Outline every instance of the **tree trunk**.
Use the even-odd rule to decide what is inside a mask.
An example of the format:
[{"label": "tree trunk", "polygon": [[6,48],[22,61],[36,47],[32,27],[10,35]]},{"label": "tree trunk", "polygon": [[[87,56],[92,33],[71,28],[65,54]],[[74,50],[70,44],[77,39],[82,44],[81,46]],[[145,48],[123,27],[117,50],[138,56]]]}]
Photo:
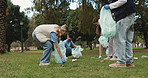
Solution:
[{"label": "tree trunk", "polygon": [[148,32],[143,32],[144,37],[145,41],[146,48],[148,48]]},{"label": "tree trunk", "polygon": [[92,46],[92,42],[87,42],[88,46],[89,46],[90,50],[93,50]]},{"label": "tree trunk", "polygon": [[7,1],[5,0],[0,0],[0,54],[1,54],[5,53],[5,49],[6,39],[6,13]]},{"label": "tree trunk", "polygon": [[8,44],[8,46],[7,51],[10,52],[11,44]]}]

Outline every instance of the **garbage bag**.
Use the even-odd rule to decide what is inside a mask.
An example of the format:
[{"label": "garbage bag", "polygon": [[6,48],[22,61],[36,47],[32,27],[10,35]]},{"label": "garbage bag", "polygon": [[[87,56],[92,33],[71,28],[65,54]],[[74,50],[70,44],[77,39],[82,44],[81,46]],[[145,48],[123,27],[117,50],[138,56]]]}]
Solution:
[{"label": "garbage bag", "polygon": [[101,29],[101,31],[102,35],[108,38],[112,36],[112,37],[115,36],[116,30],[116,23],[113,18],[111,12],[111,10],[109,9],[107,10],[103,7],[102,6],[100,13],[100,17],[99,21]]},{"label": "garbage bag", "polygon": [[106,48],[106,56],[110,57],[109,56],[109,48]]},{"label": "garbage bag", "polygon": [[72,48],[72,55],[74,58],[78,58],[82,57],[82,55],[81,51],[83,51],[83,50],[79,44],[76,48]]},{"label": "garbage bag", "polygon": [[109,39],[104,36],[100,36],[98,40],[103,47],[107,48],[109,45],[108,40]]},{"label": "garbage bag", "polygon": [[[59,54],[56,48],[55,47],[54,45],[54,49],[55,49],[52,53],[52,55],[56,56],[55,57],[56,63],[62,63],[61,58],[59,55]],[[58,45],[59,45],[61,52],[64,57],[65,59],[66,57],[66,50],[65,45],[61,40]]]}]

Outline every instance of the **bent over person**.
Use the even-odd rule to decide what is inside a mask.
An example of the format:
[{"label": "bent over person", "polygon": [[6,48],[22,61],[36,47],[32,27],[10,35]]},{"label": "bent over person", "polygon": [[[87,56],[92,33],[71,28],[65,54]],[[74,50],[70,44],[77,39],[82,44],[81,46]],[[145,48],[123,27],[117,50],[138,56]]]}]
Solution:
[{"label": "bent over person", "polygon": [[76,45],[73,43],[72,38],[69,38],[63,41],[65,45],[66,51],[66,57],[69,58],[67,57],[72,55],[72,48],[76,48]]},{"label": "bent over person", "polygon": [[108,65],[111,67],[133,67],[135,66],[133,62],[133,57],[132,42],[134,34],[133,26],[135,19],[134,20],[136,10],[135,9],[135,5],[134,0],[110,0],[111,2],[111,4],[108,4],[103,7],[106,9],[111,9],[111,10],[114,14],[115,20],[117,24],[116,31],[117,29],[116,33],[114,41],[115,41],[116,51],[115,51],[118,58],[118,61],[115,63]]},{"label": "bent over person", "polygon": [[58,40],[62,34],[63,35],[66,34],[68,30],[68,27],[64,25],[63,26],[59,26],[55,24],[42,24],[44,25],[40,25],[36,27],[32,34],[33,39],[40,44],[44,51],[42,57],[40,61],[40,65],[39,63],[40,67],[42,65],[50,65],[50,58],[52,50],[54,50],[54,44],[58,52],[62,62],[66,62],[65,58],[64,57],[61,52],[60,47],[58,45]]}]

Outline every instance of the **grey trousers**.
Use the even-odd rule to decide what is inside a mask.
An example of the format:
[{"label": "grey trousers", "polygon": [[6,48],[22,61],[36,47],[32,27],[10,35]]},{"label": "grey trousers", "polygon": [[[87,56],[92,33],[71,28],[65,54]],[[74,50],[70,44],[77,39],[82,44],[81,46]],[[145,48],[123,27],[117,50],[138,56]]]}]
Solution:
[{"label": "grey trousers", "polygon": [[116,62],[123,64],[129,64],[133,63],[133,55],[132,44],[134,33],[133,25],[135,20],[135,13],[132,14],[122,19],[117,22],[117,26],[116,30],[117,29],[115,37],[115,43],[116,49],[115,51],[118,58],[118,61]]}]

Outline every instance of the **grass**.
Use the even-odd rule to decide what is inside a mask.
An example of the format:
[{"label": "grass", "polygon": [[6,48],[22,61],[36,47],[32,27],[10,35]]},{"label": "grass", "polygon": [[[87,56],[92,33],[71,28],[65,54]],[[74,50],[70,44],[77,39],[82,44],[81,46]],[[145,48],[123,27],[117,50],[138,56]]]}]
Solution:
[{"label": "grass", "polygon": [[[147,72],[148,66],[148,58],[141,58],[142,55],[147,55],[148,57],[148,52],[135,52],[133,56],[138,57],[138,60],[135,60],[135,63],[136,67],[118,68],[112,68],[108,67],[108,65],[115,62],[116,61],[106,61],[102,63],[101,62],[97,62],[98,53],[97,51],[99,50],[85,50],[82,52],[83,56],[83,57],[79,59],[75,62],[72,62],[72,57],[69,57],[68,61],[65,63],[65,67],[61,67],[61,64],[56,64],[53,56],[52,55],[51,60],[52,64],[48,66],[38,66],[39,61],[42,55],[42,53],[28,53],[30,52],[24,53],[8,53],[1,55],[0,56],[0,78],[147,78],[148,74],[148,70]],[[105,53],[104,56],[102,57],[105,57]]]}]

